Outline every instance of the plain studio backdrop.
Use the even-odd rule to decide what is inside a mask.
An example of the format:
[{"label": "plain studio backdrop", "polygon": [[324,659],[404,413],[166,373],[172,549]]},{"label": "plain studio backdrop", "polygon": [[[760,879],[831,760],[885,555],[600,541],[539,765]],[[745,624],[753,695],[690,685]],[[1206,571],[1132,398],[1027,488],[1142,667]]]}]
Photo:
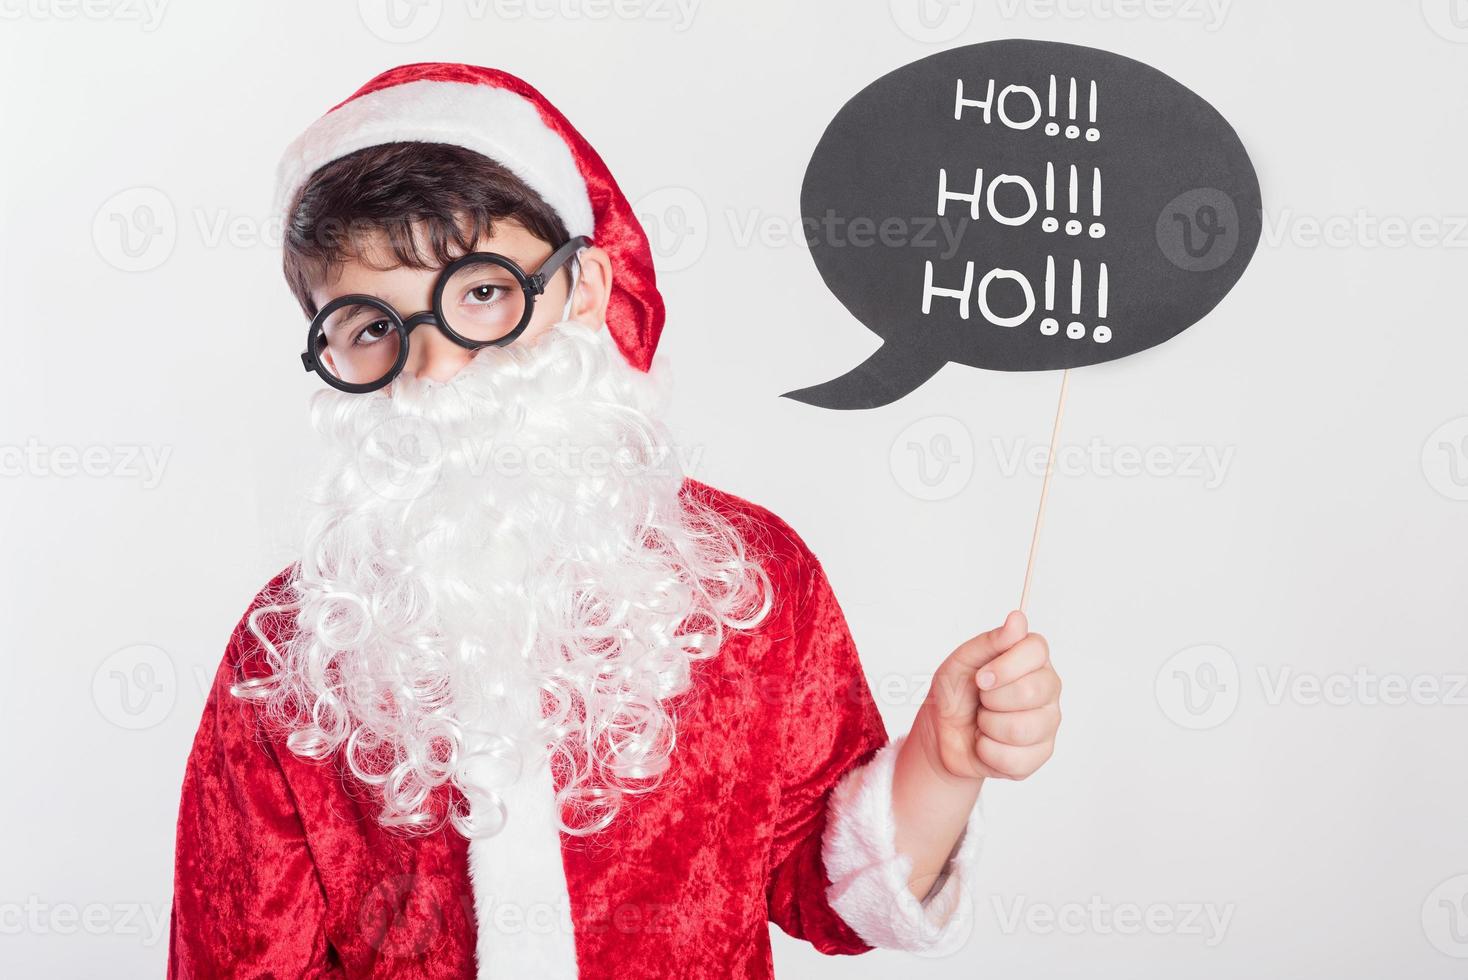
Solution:
[{"label": "plain studio backdrop", "polygon": [[304,324],[283,282],[270,198],[277,155],[312,120],[384,67],[429,59],[502,66],[542,89],[602,153],[653,236],[669,313],[661,351],[676,385],[671,421],[700,478],[765,505],[789,521],[824,559],[891,732],[906,731],[934,668],[958,641],[997,622],[1017,603],[1059,377],[947,368],[915,394],[880,410],[836,414],[777,397],[859,364],[876,342],[823,287],[799,234],[798,191],[822,128],[846,99],[884,72],[948,46],[1013,36],[1105,47],[1156,66],[1213,103],[1240,131],[1264,188],[1264,234],[1252,265],[1219,309],[1171,342],[1129,359],[1075,371],[1030,612],[1067,684],[1058,753],[1030,782],[985,787],[990,827],[967,948],[942,960],[884,952],[831,960],[776,931],[776,971],[787,977],[1458,977],[1468,966],[1468,794],[1463,583],[1468,579],[1468,339],[1460,302],[1468,249],[1468,203],[1463,199],[1468,9],[1450,0],[1382,4],[1245,0],[906,0],[799,4],[769,0],[446,0],[228,4],[158,0],[0,0],[3,383],[0,387],[0,520],[4,555],[0,607],[0,975],[156,977],[164,967],[179,784],[206,690],[230,631],[257,588],[289,561],[299,502],[314,465],[306,399],[320,384],[299,369]]}]

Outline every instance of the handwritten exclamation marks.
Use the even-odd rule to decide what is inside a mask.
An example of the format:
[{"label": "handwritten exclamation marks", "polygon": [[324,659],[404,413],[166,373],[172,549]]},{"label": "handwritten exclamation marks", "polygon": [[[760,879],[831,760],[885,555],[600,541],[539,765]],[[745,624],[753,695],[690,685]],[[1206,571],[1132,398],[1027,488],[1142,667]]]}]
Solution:
[{"label": "handwritten exclamation marks", "polygon": [[[1085,285],[1081,260],[1075,258],[1072,262],[1070,300],[1070,319],[1066,326],[1065,337],[1074,340],[1085,339],[1088,330],[1082,320]],[[1109,270],[1104,262],[1099,264],[1096,293],[1096,305],[1097,325],[1089,332],[1096,343],[1108,343],[1112,338],[1112,330],[1104,322],[1109,317]],[[1040,332],[1045,336],[1056,336],[1061,325],[1055,316],[1056,292],[1056,263],[1054,255],[1047,255],[1044,279],[1044,310],[1046,315],[1040,320]]]},{"label": "handwritten exclamation marks", "polygon": [[[1081,314],[1082,284],[1082,274],[1081,263],[1078,259],[1073,261],[1071,292],[1071,312],[1073,318],[1078,318]],[[1085,336],[1086,328],[1078,319],[1074,319],[1067,325],[1066,336],[1071,339],[1081,339]]]},{"label": "handwritten exclamation marks", "polygon": [[1068,105],[1070,123],[1065,130],[1065,136],[1069,139],[1074,139],[1080,136],[1080,128],[1076,125],[1077,113],[1077,81],[1073,76],[1070,80]]},{"label": "handwritten exclamation marks", "polygon": [[1048,136],[1057,136],[1061,130],[1055,119],[1057,111],[1057,81],[1056,76],[1052,74],[1049,78],[1048,99],[1047,107],[1050,120],[1046,125],[1045,132]]},{"label": "handwritten exclamation marks", "polygon": [[[1055,213],[1056,179],[1054,162],[1046,162],[1044,187],[1044,204],[1046,215],[1041,222],[1042,230],[1047,233],[1055,233],[1061,228],[1060,222]],[[1065,225],[1067,235],[1078,236],[1085,227],[1079,218],[1080,206],[1080,172],[1076,165],[1069,165],[1068,208],[1070,216]],[[1091,184],[1091,214],[1094,219],[1087,230],[1091,238],[1098,239],[1105,235],[1105,224],[1100,220],[1102,212],[1102,178],[1099,168],[1093,168]]]},{"label": "handwritten exclamation marks", "polygon": [[[1059,120],[1058,91],[1058,79],[1053,73],[1049,78],[1046,106],[1046,117],[1045,134],[1052,137],[1059,136],[1062,130]],[[1078,139],[1082,132],[1078,124],[1078,107],[1079,95],[1077,78],[1070,77],[1068,89],[1068,123],[1063,130],[1067,139]],[[1101,136],[1097,126],[1099,95],[1097,81],[1091,80],[1088,84],[1087,110],[1086,115],[1089,125],[1085,132],[1085,141],[1096,142]],[[1038,97],[1032,93],[1032,102],[1038,111]]]},{"label": "handwritten exclamation marks", "polygon": [[1059,227],[1059,220],[1054,216],[1055,204],[1055,178],[1053,162],[1047,162],[1046,167],[1045,192],[1045,206],[1048,213],[1041,223],[1042,230],[1048,233],[1055,233]]},{"label": "handwritten exclamation marks", "polygon": [[1050,314],[1043,318],[1040,325],[1041,334],[1048,336],[1054,336],[1059,331],[1059,324],[1053,315],[1055,300],[1055,262],[1053,256],[1047,256],[1044,288],[1045,292],[1045,310]]},{"label": "handwritten exclamation marks", "polygon": [[1094,220],[1089,227],[1089,234],[1091,238],[1096,239],[1102,238],[1105,233],[1105,225],[1100,221],[1101,215],[1102,183],[1101,172],[1099,168],[1093,168],[1092,193],[1092,213]]},{"label": "handwritten exclamation marks", "polygon": [[1079,202],[1079,179],[1077,165],[1071,164],[1069,170],[1069,196],[1068,200],[1071,217],[1067,222],[1065,228],[1068,235],[1074,236],[1079,234],[1082,228],[1081,222],[1077,218]]}]

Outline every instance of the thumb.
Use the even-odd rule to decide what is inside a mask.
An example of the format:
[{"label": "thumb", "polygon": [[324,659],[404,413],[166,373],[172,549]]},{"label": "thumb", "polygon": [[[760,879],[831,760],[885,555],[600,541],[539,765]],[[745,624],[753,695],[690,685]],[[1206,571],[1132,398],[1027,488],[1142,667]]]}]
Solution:
[{"label": "thumb", "polygon": [[1001,626],[978,635],[960,645],[952,658],[965,668],[976,669],[1003,653],[1028,634],[1028,620],[1023,612],[1016,610],[1010,612]]}]

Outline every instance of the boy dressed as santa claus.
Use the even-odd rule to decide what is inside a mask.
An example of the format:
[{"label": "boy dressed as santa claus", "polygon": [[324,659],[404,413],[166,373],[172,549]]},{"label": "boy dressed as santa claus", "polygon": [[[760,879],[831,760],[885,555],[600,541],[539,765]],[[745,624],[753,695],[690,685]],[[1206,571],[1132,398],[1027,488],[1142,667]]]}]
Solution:
[{"label": "boy dressed as santa claus", "polygon": [[310,321],[301,364],[325,382],[312,414],[326,449],[300,557],[260,590],[232,634],[190,755],[182,792],[169,963],[171,977],[770,977],[769,922],[833,955],[877,947],[941,953],[962,947],[972,926],[971,888],[981,831],[976,803],[984,778],[1025,778],[1050,756],[1058,723],[1059,683],[1043,641],[1017,612],[944,658],[910,733],[889,743],[840,609],[818,561],[789,527],[761,507],[684,477],[661,423],[652,360],[664,317],[646,237],[597,153],[536,90],[502,71],[463,65],[413,64],[382,73],[311,126],[287,151],[278,172],[287,279]]}]

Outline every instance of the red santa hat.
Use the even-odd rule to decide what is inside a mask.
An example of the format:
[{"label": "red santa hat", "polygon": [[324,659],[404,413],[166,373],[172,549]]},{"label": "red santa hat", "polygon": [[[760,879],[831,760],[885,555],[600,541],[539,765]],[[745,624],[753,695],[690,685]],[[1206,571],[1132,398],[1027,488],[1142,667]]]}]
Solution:
[{"label": "red santa hat", "polygon": [[500,70],[464,64],[415,63],[383,71],[318,119],[286,149],[276,173],[276,210],[289,222],[288,210],[313,172],[331,161],[369,146],[408,141],[445,143],[470,149],[498,162],[522,180],[558,213],[571,236],[587,235],[610,255],[614,281],[606,316],[608,331],[630,364],[648,371],[664,321],[664,306],[656,285],[650,246],[640,222],[599,155],[546,98],[523,80]]}]

